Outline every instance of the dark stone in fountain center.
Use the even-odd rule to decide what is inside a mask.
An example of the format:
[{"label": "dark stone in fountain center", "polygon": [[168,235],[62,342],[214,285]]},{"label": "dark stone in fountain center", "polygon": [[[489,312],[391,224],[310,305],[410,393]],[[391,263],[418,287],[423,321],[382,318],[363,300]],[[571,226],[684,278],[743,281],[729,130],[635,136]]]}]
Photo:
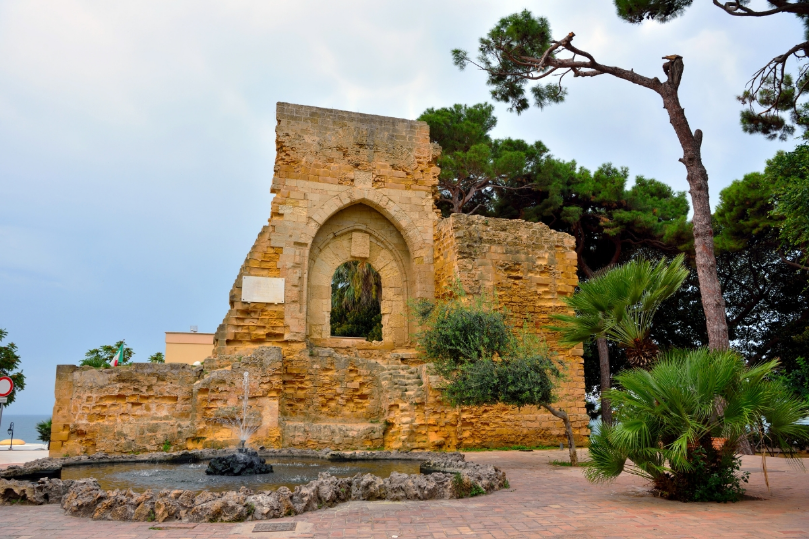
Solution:
[{"label": "dark stone in fountain center", "polygon": [[213,475],[236,476],[265,474],[273,472],[272,466],[265,463],[265,459],[259,457],[257,451],[243,448],[239,448],[235,454],[222,457],[216,457],[211,460],[205,472],[208,475]]}]

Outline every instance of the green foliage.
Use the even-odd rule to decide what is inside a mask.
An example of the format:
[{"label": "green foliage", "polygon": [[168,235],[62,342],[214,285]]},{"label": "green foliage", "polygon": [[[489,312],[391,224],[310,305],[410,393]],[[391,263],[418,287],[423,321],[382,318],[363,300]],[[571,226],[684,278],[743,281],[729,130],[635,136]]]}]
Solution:
[{"label": "green foliage", "polygon": [[613,0],[619,16],[629,22],[637,24],[649,19],[664,23],[669,21],[681,15],[693,2],[693,0]]},{"label": "green foliage", "polygon": [[[15,388],[7,398],[7,406],[13,403],[16,397],[17,393],[25,388],[25,377],[22,371],[18,370],[21,362],[21,359],[17,352],[17,347],[12,341],[7,344],[0,346],[0,376],[7,376],[12,379]],[[6,330],[0,328],[0,344],[5,339],[8,334]]]},{"label": "green foliage", "polygon": [[491,140],[489,133],[497,125],[497,120],[494,114],[494,108],[491,104],[486,103],[469,106],[458,104],[448,107],[435,109],[429,108],[419,116],[418,120],[427,122],[430,127],[430,137],[440,144],[444,155],[467,151],[474,146],[482,144],[489,144]]},{"label": "green foliage", "polygon": [[476,483],[464,477],[459,473],[454,473],[453,476],[452,483],[453,489],[457,498],[462,498],[473,497],[486,494],[485,490]]},{"label": "green foliage", "polygon": [[[580,272],[588,278],[598,269],[628,258],[640,248],[648,247],[674,254],[680,245],[687,245],[693,241],[689,225],[686,221],[689,206],[684,192],[674,192],[667,184],[638,175],[630,190],[626,186],[630,176],[628,170],[608,164],[603,165],[593,172],[577,165],[575,161],[566,162],[555,159],[547,154],[534,151],[529,156],[526,172],[520,179],[506,183],[509,189],[504,191],[492,205],[492,216],[507,218],[518,218],[533,222],[543,222],[553,229],[571,234],[576,238]],[[523,185],[531,189],[512,190]]]},{"label": "green foliage", "polygon": [[418,335],[418,343],[426,358],[438,362],[435,368],[448,368],[453,371],[455,363],[465,363],[492,357],[500,351],[507,348],[512,337],[510,329],[503,313],[494,309],[490,300],[480,297],[472,299],[466,304],[460,299],[438,302],[425,309],[426,302],[421,303],[416,315],[428,313],[420,319],[429,326]]},{"label": "green foliage", "polygon": [[809,145],[803,144],[791,152],[779,152],[773,159],[768,162],[765,173],[770,181],[775,185],[776,203],[772,213],[775,218],[783,220],[780,232],[780,237],[787,247],[800,250],[804,253],[805,261],[809,252]]},{"label": "green foliage", "polygon": [[571,464],[569,461],[559,460],[552,460],[548,462],[553,466],[571,467]]},{"label": "green foliage", "polygon": [[[720,202],[713,217],[717,251],[717,269],[727,307],[729,331],[735,348],[742,352],[750,362],[757,363],[768,358],[780,357],[784,369],[789,372],[794,368],[796,357],[809,357],[809,272],[800,269],[799,261],[806,256],[806,243],[803,249],[784,238],[785,234],[797,235],[806,218],[799,206],[788,214],[794,219],[787,225],[787,212],[782,212],[782,192],[800,184],[801,167],[797,149],[795,155],[781,154],[770,160],[763,174],[752,173],[734,182],[720,193]],[[682,333],[686,319],[695,326],[702,314],[691,306],[700,293],[695,279],[679,298],[677,308],[682,315],[670,311],[666,316],[668,326]],[[691,335],[692,342],[704,342],[702,336]],[[690,345],[679,341],[678,346]],[[667,338],[676,339],[674,334]]]},{"label": "green foliage", "polygon": [[457,104],[451,107],[436,109],[427,109],[418,119],[427,122],[431,129],[431,136],[442,148],[442,154],[438,161],[441,170],[438,187],[442,198],[439,203],[446,213],[472,213],[482,207],[487,206],[494,195],[494,189],[501,186],[503,182],[522,173],[526,165],[526,156],[524,152],[494,143],[488,133],[497,123],[491,104],[478,104],[470,106]]},{"label": "green foliage", "polygon": [[133,350],[125,345],[125,340],[121,340],[112,345],[103,345],[98,348],[89,350],[86,354],[84,359],[80,361],[79,366],[90,366],[96,368],[111,368],[111,362],[116,354],[120,346],[124,345],[123,359],[119,363],[119,365],[124,365],[130,362],[134,354]]},{"label": "green foliage", "polygon": [[581,284],[578,291],[572,296],[563,298],[564,302],[575,311],[575,315],[554,314],[550,317],[560,324],[549,328],[562,334],[561,343],[572,345],[595,338],[605,338],[619,344],[627,349],[632,363],[643,367],[655,359],[657,346],[649,341],[654,316],[662,304],[678,290],[688,275],[688,271],[683,264],[684,256],[680,255],[670,262],[661,260],[656,264],[644,259],[636,259],[608,271]]},{"label": "green foliage", "polygon": [[168,452],[172,449],[171,448],[172,445],[170,440],[167,439],[163,441],[162,447],[162,451],[164,452]]},{"label": "green foliage", "polygon": [[51,438],[52,418],[36,423],[36,428],[38,436],[38,440],[46,443],[50,443]]},{"label": "green foliage", "polygon": [[[743,132],[751,134],[760,134],[769,140],[779,139],[785,142],[795,131],[795,125],[804,129],[803,139],[808,138],[809,134],[806,130],[809,126],[809,104],[805,103],[800,104],[796,103],[809,81],[809,77],[805,74],[799,74],[799,79],[796,83],[790,74],[784,72],[783,76],[767,76],[760,79],[760,86],[748,86],[737,99],[744,105],[749,105],[740,112],[740,121]],[[768,112],[762,114],[754,109],[755,104],[763,108]]]},{"label": "green foliage", "polygon": [[[714,496],[733,498],[739,484],[729,479],[735,465],[726,455],[733,456],[740,437],[751,432],[763,432],[767,440],[791,455],[790,439],[809,440],[809,428],[795,423],[809,413],[809,405],[791,394],[782,384],[772,379],[777,360],[749,368],[736,352],[699,349],[670,352],[649,371],[634,369],[617,374],[616,380],[621,389],[610,390],[608,396],[616,410],[617,423],[613,426],[603,426],[598,434],[591,437],[591,460],[585,474],[591,482],[609,481],[625,472],[643,477],[653,482],[662,496],[686,501],[695,499],[697,490],[707,497],[711,488],[720,489]],[[726,439],[721,448],[714,448],[715,438]],[[698,466],[708,467],[709,472],[696,473]]]},{"label": "green foliage", "polygon": [[692,452],[692,469],[679,475],[682,485],[680,491],[685,499],[700,502],[735,502],[741,500],[745,492],[742,483],[748,483],[750,472],[739,473],[741,466],[741,458],[727,451],[719,452],[712,459],[705,448],[700,447]]},{"label": "green foliage", "polygon": [[423,329],[417,336],[419,349],[432,363],[433,371],[445,380],[440,388],[445,398],[454,405],[478,405],[502,403],[518,406],[550,404],[553,400],[554,379],[560,376],[559,370],[552,360],[545,344],[525,326],[517,331],[507,322],[503,313],[495,310],[491,299],[482,297],[471,298],[464,295],[462,290],[456,288],[452,299],[439,301],[430,309],[421,309],[428,314],[420,319]]},{"label": "green foliage", "polygon": [[742,180],[737,180],[720,192],[720,201],[715,210],[714,217],[718,230],[715,236],[715,244],[718,251],[738,251],[747,247],[750,241],[757,237],[761,237],[769,233],[780,225],[782,220],[772,215],[774,190],[771,180],[764,174],[755,172],[745,175]]},{"label": "green foliage", "polygon": [[149,357],[148,360],[151,363],[161,364],[165,363],[165,358],[163,353],[161,352],[157,352]]},{"label": "green foliage", "polygon": [[802,357],[798,357],[795,361],[797,366],[792,371],[785,373],[780,373],[777,379],[782,383],[797,396],[804,399],[809,403],[809,361]]},{"label": "green foliage", "polygon": [[332,281],[332,307],[330,315],[331,335],[335,336],[356,337],[363,337],[370,341],[382,341],[381,308],[380,304],[381,292],[381,277],[368,262],[349,261],[336,268]]},{"label": "green foliage", "polygon": [[[550,25],[547,19],[543,17],[534,18],[528,9],[501,19],[480,42],[476,64],[488,71],[487,84],[492,87],[491,94],[494,100],[509,103],[509,110],[519,113],[529,108],[530,104],[526,94],[527,76],[537,75],[532,68],[516,63],[520,57],[540,58],[551,45],[552,39]],[[535,105],[541,108],[551,104],[562,102],[566,95],[566,89],[558,84],[551,83],[547,85],[538,84],[530,89],[533,96]],[[452,53],[454,63],[462,70],[472,61],[467,52],[456,48]]]}]

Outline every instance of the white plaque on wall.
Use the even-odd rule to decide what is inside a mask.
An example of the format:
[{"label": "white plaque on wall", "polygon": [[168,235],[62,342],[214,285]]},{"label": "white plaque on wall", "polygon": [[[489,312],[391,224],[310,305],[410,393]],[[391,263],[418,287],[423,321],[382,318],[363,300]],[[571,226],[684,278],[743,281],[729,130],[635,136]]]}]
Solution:
[{"label": "white plaque on wall", "polygon": [[285,278],[276,278],[249,276],[244,276],[242,282],[242,301],[249,303],[284,303],[284,298]]}]

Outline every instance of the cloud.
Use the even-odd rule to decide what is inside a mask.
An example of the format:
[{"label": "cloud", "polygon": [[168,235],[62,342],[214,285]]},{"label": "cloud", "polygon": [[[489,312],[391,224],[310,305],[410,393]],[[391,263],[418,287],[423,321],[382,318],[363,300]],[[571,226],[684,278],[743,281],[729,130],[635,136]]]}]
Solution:
[{"label": "cloud", "polygon": [[[90,348],[125,337],[141,358],[163,348],[163,332],[199,325],[201,331],[213,331],[224,316],[229,288],[258,230],[268,219],[275,146],[275,102],[284,101],[414,119],[426,108],[489,100],[482,72],[455,69],[448,52],[457,46],[474,52],[477,41],[499,18],[525,8],[523,1],[464,0],[391,2],[348,0],[343,2],[246,0],[228,2],[193,0],[124,2],[32,0],[0,3],[0,323],[20,347],[30,384],[15,407],[47,414],[55,364],[76,362]],[[606,62],[662,78],[661,56],[677,52],[685,57],[686,71],[681,91],[690,123],[705,132],[704,150],[714,203],[722,186],[750,171],[763,168],[764,160],[784,145],[741,134],[735,97],[755,68],[802,37],[801,23],[789,17],[752,21],[732,19],[704,1],[670,24],[628,25],[615,16],[612,3],[604,0],[547,0],[531,5],[534,12],[548,17],[557,36],[574,30],[577,44]],[[499,103],[496,135],[544,141],[555,155],[594,168],[607,161],[685,190],[685,171],[677,159],[682,154],[657,95],[622,81],[602,77],[566,80],[570,93],[566,103],[516,116]],[[753,27],[768,38],[764,46],[748,37]]]}]

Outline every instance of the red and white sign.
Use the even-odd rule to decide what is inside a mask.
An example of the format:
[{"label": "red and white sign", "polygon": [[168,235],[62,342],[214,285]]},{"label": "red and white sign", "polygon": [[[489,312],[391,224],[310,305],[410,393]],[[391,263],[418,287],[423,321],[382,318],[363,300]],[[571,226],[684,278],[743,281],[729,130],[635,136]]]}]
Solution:
[{"label": "red and white sign", "polygon": [[8,377],[0,377],[0,397],[6,397],[10,395],[14,388],[14,385],[12,379]]}]

